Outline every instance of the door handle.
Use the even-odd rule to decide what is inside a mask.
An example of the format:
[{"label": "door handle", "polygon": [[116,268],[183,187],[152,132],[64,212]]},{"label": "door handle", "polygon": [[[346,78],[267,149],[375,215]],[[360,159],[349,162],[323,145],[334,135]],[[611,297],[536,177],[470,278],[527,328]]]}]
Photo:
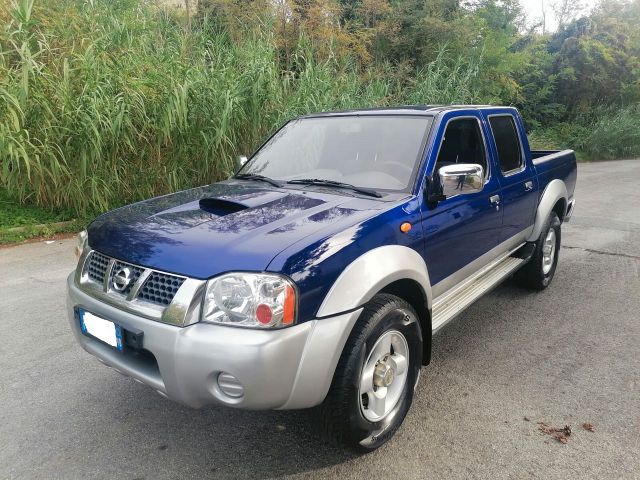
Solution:
[{"label": "door handle", "polygon": [[490,197],[489,196],[489,200],[492,205],[495,206],[496,211],[499,211],[500,209],[500,195],[494,195]]},{"label": "door handle", "polygon": [[533,183],[532,181],[528,181],[524,183],[525,191],[529,191],[533,190]]}]

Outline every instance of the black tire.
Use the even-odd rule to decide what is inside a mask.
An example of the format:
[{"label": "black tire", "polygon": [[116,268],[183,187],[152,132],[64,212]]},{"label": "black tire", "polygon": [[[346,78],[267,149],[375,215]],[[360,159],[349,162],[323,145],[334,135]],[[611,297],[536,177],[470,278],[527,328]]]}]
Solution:
[{"label": "black tire", "polygon": [[[558,260],[561,241],[561,223],[556,212],[552,212],[547,219],[539,237],[536,242],[534,252],[527,264],[516,273],[515,278],[519,285],[525,288],[539,291],[545,289],[551,282],[554,276],[556,269]],[[551,229],[555,234],[555,249],[553,253],[553,260],[550,268],[546,273],[544,270],[544,243]]]},{"label": "black tire", "polygon": [[[420,371],[422,360],[422,339],[420,325],[416,311],[405,301],[391,294],[377,294],[365,307],[347,341],[337,366],[330,390],[320,409],[321,421],[324,433],[333,444],[351,449],[359,453],[366,453],[375,450],[391,438],[402,423],[412,403],[414,390]],[[400,332],[407,342],[408,350],[407,375],[405,383],[395,407],[380,421],[373,422],[368,420],[363,413],[359,396],[359,389],[364,363],[379,338],[391,331]]]}]

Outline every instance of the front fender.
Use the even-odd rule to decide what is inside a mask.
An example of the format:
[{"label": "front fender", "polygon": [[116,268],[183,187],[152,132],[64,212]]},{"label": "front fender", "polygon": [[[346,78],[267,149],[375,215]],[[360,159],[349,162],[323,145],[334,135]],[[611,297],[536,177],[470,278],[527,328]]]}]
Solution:
[{"label": "front fender", "polygon": [[318,311],[317,317],[326,317],[358,308],[370,300],[377,293],[386,286],[398,280],[410,279],[416,281],[424,291],[428,309],[431,309],[432,299],[432,294],[427,267],[424,260],[420,254],[409,247],[398,245],[387,245],[375,248],[365,253],[348,265],[336,280],[324,299]]},{"label": "front fender", "polygon": [[568,195],[566,185],[562,180],[554,179],[548,184],[543,193],[536,212],[534,227],[531,233],[527,239],[530,242],[535,242],[540,235],[545,222],[558,200],[565,199],[565,206],[568,205]]}]

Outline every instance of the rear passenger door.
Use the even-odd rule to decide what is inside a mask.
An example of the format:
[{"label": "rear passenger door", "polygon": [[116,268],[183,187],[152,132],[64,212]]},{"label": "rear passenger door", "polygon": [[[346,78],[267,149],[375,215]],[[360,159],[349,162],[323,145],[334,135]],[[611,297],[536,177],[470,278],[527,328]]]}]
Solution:
[{"label": "rear passenger door", "polygon": [[519,123],[519,119],[511,109],[506,109],[502,112],[488,114],[487,121],[491,134],[491,150],[499,169],[498,177],[501,189],[500,194],[500,204],[503,211],[502,227],[500,235],[500,243],[510,243],[509,247],[514,246],[523,241],[529,228],[533,223],[536,206],[538,185],[534,169],[531,161],[525,157],[524,142],[522,136],[522,127]]}]

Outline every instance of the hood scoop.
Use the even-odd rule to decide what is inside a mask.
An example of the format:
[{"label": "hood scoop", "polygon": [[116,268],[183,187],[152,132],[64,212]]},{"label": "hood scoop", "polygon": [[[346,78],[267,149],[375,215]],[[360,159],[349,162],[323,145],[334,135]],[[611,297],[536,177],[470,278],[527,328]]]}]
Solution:
[{"label": "hood scoop", "polygon": [[207,197],[199,200],[199,205],[200,209],[218,216],[223,216],[250,208],[247,205],[240,203],[224,199]]}]

